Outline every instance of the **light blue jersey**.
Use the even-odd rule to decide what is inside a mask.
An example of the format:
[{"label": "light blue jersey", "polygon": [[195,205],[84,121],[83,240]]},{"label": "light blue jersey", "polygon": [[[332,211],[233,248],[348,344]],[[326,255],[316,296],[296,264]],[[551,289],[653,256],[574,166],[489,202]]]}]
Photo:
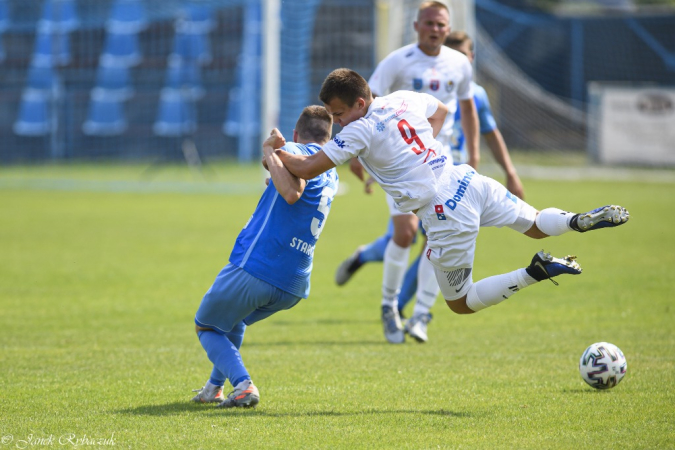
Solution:
[{"label": "light blue jersey", "polygon": [[[493,116],[485,89],[478,85],[473,83],[474,100],[478,114],[479,124],[479,130],[482,135],[490,132],[497,128],[496,122]],[[456,109],[455,118],[451,140],[451,149],[454,165],[468,163],[468,156],[465,139],[461,125],[460,108]]]},{"label": "light blue jersey", "polygon": [[[310,276],[315,245],[324,227],[333,199],[338,187],[338,177],[336,169],[332,169],[308,181],[301,197],[295,204],[289,205],[279,194],[271,181],[261,198],[253,214],[237,238],[229,260],[232,264],[241,268],[249,274],[282,290],[302,298],[307,298],[310,290]],[[311,155],[322,149],[317,144],[304,145],[289,142],[282,148],[290,153],[304,155]]]}]

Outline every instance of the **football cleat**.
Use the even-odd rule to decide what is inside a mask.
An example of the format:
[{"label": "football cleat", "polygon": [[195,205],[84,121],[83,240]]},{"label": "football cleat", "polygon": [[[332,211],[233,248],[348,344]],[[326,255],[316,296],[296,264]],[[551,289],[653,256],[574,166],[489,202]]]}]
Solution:
[{"label": "football cleat", "polygon": [[563,274],[579,275],[582,271],[580,266],[576,261],[576,256],[569,255],[563,258],[558,258],[554,257],[549,253],[547,253],[542,250],[534,255],[530,265],[526,269],[527,273],[532,277],[538,281],[549,279],[556,285],[559,285],[551,278]]},{"label": "football cleat", "polygon": [[576,214],[572,219],[570,223],[571,228],[579,232],[584,232],[609,227],[615,227],[623,224],[629,220],[630,216],[628,211],[623,207],[615,205],[607,205],[582,214]]},{"label": "football cleat", "polygon": [[207,381],[206,385],[202,388],[193,390],[193,392],[197,392],[196,396],[192,398],[192,402],[205,403],[209,403],[222,402],[226,399],[223,394],[223,387],[215,385]]},{"label": "football cleat", "polygon": [[363,247],[359,247],[353,254],[342,262],[336,271],[335,276],[335,281],[338,286],[341,286],[348,282],[357,270],[362,267],[364,263],[361,262],[359,258]]},{"label": "football cleat", "polygon": [[254,407],[258,404],[260,399],[259,392],[251,380],[244,380],[238,384],[225,400],[221,402],[218,406],[224,408],[243,407],[247,408],[250,407]]},{"label": "football cleat", "polygon": [[384,330],[385,337],[389,343],[399,344],[404,342],[404,334],[403,329],[397,309],[390,306],[382,305],[382,313],[381,317]]},{"label": "football cleat", "polygon": [[427,342],[428,338],[427,331],[427,327],[429,323],[432,319],[431,313],[424,313],[420,314],[414,314],[406,323],[404,331],[412,337],[418,342],[422,343]]}]

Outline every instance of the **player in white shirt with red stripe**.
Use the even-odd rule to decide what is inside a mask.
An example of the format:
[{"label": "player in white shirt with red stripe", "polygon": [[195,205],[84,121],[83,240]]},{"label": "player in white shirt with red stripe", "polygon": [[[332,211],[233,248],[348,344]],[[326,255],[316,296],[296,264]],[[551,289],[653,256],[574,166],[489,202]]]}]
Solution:
[{"label": "player in white shirt with red stripe", "polygon": [[[437,155],[451,156],[451,138],[455,114],[458,106],[461,112],[462,128],[466,137],[470,164],[477,168],[478,160],[478,118],[473,98],[471,63],[465,55],[444,45],[445,40],[450,32],[450,11],[444,3],[433,1],[425,1],[419,7],[414,27],[418,37],[418,42],[403,47],[391,53],[378,64],[368,83],[374,95],[382,96],[395,91],[406,90],[430,94],[448,107],[449,111],[436,137],[439,142],[434,150]],[[386,246],[383,257],[382,301],[382,320],[386,339],[392,343],[403,343],[404,333],[397,307],[391,308],[392,304],[396,305],[408,262],[410,250],[418,229],[418,219],[414,214],[398,211],[391,197],[387,196],[388,203],[393,225],[393,234]],[[429,299],[418,297],[418,303],[433,303],[437,289],[431,267],[423,262],[423,266],[418,272],[418,283],[421,293],[429,292]],[[354,258],[359,258],[359,248],[356,253],[340,266],[335,279],[345,278],[343,273]],[[419,319],[413,316],[411,323]]]},{"label": "player in white shirt with red stripe", "polygon": [[436,277],[444,297],[451,310],[459,314],[470,314],[498,304],[525,287],[561,274],[580,274],[581,269],[573,257],[557,258],[543,252],[536,253],[528,267],[473,282],[472,275],[476,239],[481,226],[508,227],[536,239],[559,235],[572,230],[580,232],[621,225],[629,219],[628,211],[621,206],[607,205],[579,215],[554,208],[539,211],[510,193],[497,181],[479,174],[469,165],[454,166],[449,157],[437,153],[442,144],[435,139],[442,128],[448,108],[430,95],[404,91],[373,99],[367,81],[350,69],[337,69],[328,75],[322,86],[320,98],[336,123],[344,128],[320,151],[310,156],[294,155],[280,150],[276,152],[289,171],[300,178],[309,179],[357,156],[366,170],[394,200],[400,212],[415,212],[427,230],[429,251],[425,255],[433,264]]}]

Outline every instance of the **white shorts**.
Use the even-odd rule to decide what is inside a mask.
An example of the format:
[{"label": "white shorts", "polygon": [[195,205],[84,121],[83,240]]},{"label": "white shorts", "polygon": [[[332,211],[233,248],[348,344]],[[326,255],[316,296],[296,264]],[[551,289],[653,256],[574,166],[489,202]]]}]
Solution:
[{"label": "white shorts", "polygon": [[523,233],[533,226],[537,210],[511,193],[497,181],[479,174],[469,165],[460,165],[443,174],[439,180],[440,189],[433,201],[421,208],[417,213],[421,220],[428,236],[428,249],[426,255],[435,268],[440,287],[446,300],[459,299],[467,293],[472,284],[471,274],[472,270],[477,236],[480,228],[485,226],[508,227]]},{"label": "white shorts", "polygon": [[390,216],[409,215],[414,215],[414,213],[410,212],[402,212],[397,209],[396,206],[394,199],[388,194],[385,194],[390,213]]}]

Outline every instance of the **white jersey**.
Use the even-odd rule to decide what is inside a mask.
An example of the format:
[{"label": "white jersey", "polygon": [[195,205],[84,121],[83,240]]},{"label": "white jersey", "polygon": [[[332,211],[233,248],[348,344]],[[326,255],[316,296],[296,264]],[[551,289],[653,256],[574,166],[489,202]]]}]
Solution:
[{"label": "white jersey", "polygon": [[448,106],[449,112],[443,127],[437,138],[449,149],[458,100],[467,100],[473,98],[472,77],[472,67],[467,57],[458,51],[442,46],[438,56],[428,56],[420,50],[417,44],[410,44],[393,52],[380,62],[376,68],[368,83],[374,94],[382,95],[399,90],[411,90],[430,94]]},{"label": "white jersey", "polygon": [[452,161],[449,155],[441,155],[442,144],[434,138],[432,126],[427,119],[435,113],[438,107],[438,100],[430,95],[406,91],[398,91],[386,96],[374,98],[365,116],[347,125],[330,142],[323,146],[323,152],[338,166],[353,157],[358,157],[365,169],[374,179],[394,200],[398,209],[402,212],[417,210],[434,198],[438,189],[436,181],[446,166],[452,168]]}]

